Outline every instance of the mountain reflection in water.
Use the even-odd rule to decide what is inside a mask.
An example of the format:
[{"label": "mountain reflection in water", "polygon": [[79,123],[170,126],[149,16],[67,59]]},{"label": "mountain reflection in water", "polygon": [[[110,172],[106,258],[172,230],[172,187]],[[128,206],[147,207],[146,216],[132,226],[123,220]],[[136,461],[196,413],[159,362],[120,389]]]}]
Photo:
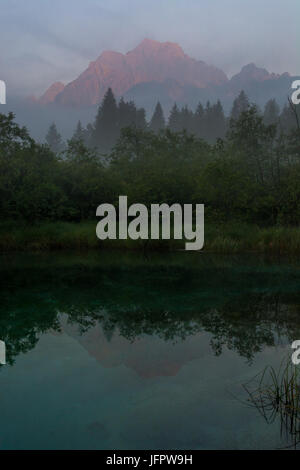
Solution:
[{"label": "mountain reflection in water", "polygon": [[[186,403],[193,402],[190,420],[191,438],[179,434],[172,438],[171,428],[166,428],[162,437],[161,424],[156,423],[160,439],[142,438],[143,432],[135,414],[133,424],[127,423],[121,434],[113,438],[108,424],[87,421],[81,448],[145,448],[148,444],[154,448],[212,448],[253,447],[271,448],[279,444],[273,434],[264,438],[254,435],[258,443],[251,443],[245,427],[242,444],[236,437],[226,442],[213,427],[222,428],[221,424],[211,424],[221,419],[226,429],[230,425],[233,431],[245,418],[242,409],[235,406],[224,387],[228,386],[230,393],[237,393],[245,377],[250,378],[270,362],[278,362],[288,352],[293,341],[300,338],[300,271],[297,263],[241,257],[236,258],[185,253],[154,255],[147,259],[137,255],[83,253],[76,255],[3,255],[0,270],[1,275],[0,338],[6,342],[8,365],[0,367],[0,388],[10,390],[8,378],[18,371],[18,362],[30,357],[23,367],[36,380],[40,370],[47,371],[47,357],[54,368],[50,386],[56,387],[56,380],[69,391],[68,374],[62,379],[54,379],[59,370],[71,367],[77,384],[94,363],[92,377],[98,374],[96,367],[113,371],[116,390],[111,384],[111,395],[135,379],[125,371],[130,371],[140,380],[146,382],[152,391],[146,400],[156,397],[158,401],[150,413],[156,413],[165,403],[164,393],[174,393],[174,379],[187,387],[184,393]],[[76,435],[70,431],[68,444],[64,442],[65,437],[59,434],[47,444],[45,448],[78,448]],[[203,418],[198,442],[197,422],[191,424],[197,405],[206,414],[207,400],[212,399],[209,417]],[[24,447],[44,447],[44,442],[35,428]],[[16,435],[10,438],[3,432],[6,448],[22,447]],[[134,382],[128,392],[132,398],[137,397],[139,386]],[[158,391],[162,377],[170,381],[167,389]],[[90,435],[104,430],[103,439],[100,443]],[[232,417],[228,418],[227,411],[216,411],[222,400]],[[200,392],[205,383],[208,388],[201,400],[195,394]],[[84,350],[93,363],[88,362],[85,356],[74,356]],[[197,363],[202,368],[198,379],[194,368]],[[172,420],[183,411],[177,408]],[[215,360],[224,356],[224,364]],[[80,348],[72,353],[76,343]],[[29,356],[36,350],[39,356]],[[119,404],[121,395],[114,398]],[[56,404],[53,411],[58,410],[60,404]],[[80,415],[79,422],[86,420]]]}]

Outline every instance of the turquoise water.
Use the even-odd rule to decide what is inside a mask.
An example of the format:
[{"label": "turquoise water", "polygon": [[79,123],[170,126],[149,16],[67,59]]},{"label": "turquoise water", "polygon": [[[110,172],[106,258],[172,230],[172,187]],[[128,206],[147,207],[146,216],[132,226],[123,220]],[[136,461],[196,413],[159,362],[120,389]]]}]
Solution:
[{"label": "turquoise water", "polygon": [[255,407],[249,407],[243,385],[269,365],[278,368],[283,359],[291,355],[291,342],[300,338],[300,265],[289,261],[256,259],[252,257],[220,257],[184,253],[153,255],[146,258],[139,255],[123,255],[119,253],[95,254],[8,255],[1,257],[1,276],[0,339],[6,342],[8,364],[0,367],[0,449],[271,449],[290,445],[290,435],[282,433],[279,419],[268,423]]}]

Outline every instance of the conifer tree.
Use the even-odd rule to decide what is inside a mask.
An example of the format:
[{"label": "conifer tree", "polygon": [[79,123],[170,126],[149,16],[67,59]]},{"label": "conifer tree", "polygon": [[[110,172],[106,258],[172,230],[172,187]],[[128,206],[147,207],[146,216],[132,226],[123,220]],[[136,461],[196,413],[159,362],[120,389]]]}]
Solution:
[{"label": "conifer tree", "polygon": [[117,103],[111,88],[109,88],[106,93],[100,106],[96,118],[92,140],[92,145],[98,147],[101,152],[105,153],[109,152],[115,143],[117,139],[119,130],[118,121],[118,110]]},{"label": "conifer tree", "polygon": [[[283,108],[279,118],[279,127],[282,132],[288,133],[297,128],[297,122],[295,114],[288,103]],[[300,105],[296,105],[295,108],[296,111],[298,116],[298,122],[300,122]]]},{"label": "conifer tree", "polygon": [[139,108],[141,109],[137,109],[136,116],[136,124],[137,128],[145,130],[147,128],[146,113],[144,108]]},{"label": "conifer tree", "polygon": [[118,122],[119,130],[120,130],[126,127],[134,126],[136,123],[136,112],[137,112],[135,104],[131,101],[132,102],[125,102],[123,98],[121,98],[121,99],[118,106]]},{"label": "conifer tree", "polygon": [[232,120],[238,120],[242,112],[244,112],[248,110],[250,106],[248,97],[247,96],[243,90],[242,90],[237,98],[234,100],[230,116],[231,121]]},{"label": "conifer tree", "polygon": [[133,101],[125,102],[122,97],[118,106],[118,118],[119,130],[124,128],[133,126],[141,129],[145,129],[147,125],[146,120],[146,114],[144,108],[137,109]]},{"label": "conifer tree", "polygon": [[226,121],[223,108],[221,103],[219,99],[216,104],[212,107],[212,114],[211,118],[212,132],[211,131],[212,141],[214,142],[219,138],[224,138],[226,133]]},{"label": "conifer tree", "polygon": [[84,131],[84,141],[87,146],[91,148],[93,145],[93,138],[95,130],[93,125],[90,123],[89,123]]},{"label": "conifer tree", "polygon": [[178,132],[181,130],[180,119],[180,113],[176,103],[175,103],[171,109],[168,121],[168,126],[170,130],[174,132]]},{"label": "conifer tree", "polygon": [[264,111],[264,123],[265,125],[278,124],[280,111],[279,105],[277,103],[275,99],[271,99],[266,103]]},{"label": "conifer tree", "polygon": [[53,122],[50,126],[47,134],[45,139],[47,144],[54,153],[59,153],[63,151],[64,146],[61,135],[60,135],[54,122]]},{"label": "conifer tree", "polygon": [[77,127],[76,128],[72,137],[72,140],[77,140],[75,141],[83,140],[84,142],[85,138],[85,131],[82,126],[81,121],[78,121]]},{"label": "conifer tree", "polygon": [[150,130],[151,130],[156,133],[165,128],[165,120],[162,108],[160,102],[157,103],[157,104],[151,120],[150,123]]},{"label": "conifer tree", "polygon": [[204,112],[204,123],[203,127],[204,133],[204,139],[208,141],[208,142],[212,142],[213,138],[213,134],[212,127],[213,123],[212,114],[212,107],[209,100],[208,102],[207,100],[206,106]]},{"label": "conifer tree", "polygon": [[186,131],[188,133],[193,133],[193,123],[194,125],[193,118],[194,116],[192,111],[186,106],[185,106],[181,109],[180,114],[180,123],[181,129]]},{"label": "conifer tree", "polygon": [[199,103],[197,107],[196,111],[194,115],[193,124],[193,130],[195,135],[199,138],[204,138],[204,109],[201,103]]}]

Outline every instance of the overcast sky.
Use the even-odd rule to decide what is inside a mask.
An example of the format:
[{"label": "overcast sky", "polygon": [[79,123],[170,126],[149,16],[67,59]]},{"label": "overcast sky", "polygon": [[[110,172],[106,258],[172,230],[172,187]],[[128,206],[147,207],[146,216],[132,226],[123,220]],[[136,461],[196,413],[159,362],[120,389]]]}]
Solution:
[{"label": "overcast sky", "polygon": [[229,77],[240,70],[243,65],[253,62],[268,69],[270,72],[300,74],[300,34],[299,30],[300,0],[34,0],[0,0],[0,39],[1,43],[0,66],[0,79],[5,80],[11,93],[40,95],[53,81],[67,82],[77,77],[87,66],[90,61],[96,59],[104,49],[110,49],[125,53],[132,49],[145,37],[162,41],[170,41],[179,43],[187,54],[193,57],[222,68]]}]

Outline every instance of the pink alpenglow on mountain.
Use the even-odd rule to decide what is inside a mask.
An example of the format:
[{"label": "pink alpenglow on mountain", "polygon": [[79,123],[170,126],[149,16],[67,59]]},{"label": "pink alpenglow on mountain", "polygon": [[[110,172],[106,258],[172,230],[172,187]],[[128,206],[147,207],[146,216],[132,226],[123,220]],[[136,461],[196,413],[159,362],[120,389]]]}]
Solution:
[{"label": "pink alpenglow on mountain", "polygon": [[63,91],[65,87],[63,83],[59,82],[55,82],[55,83],[51,85],[48,89],[39,99],[39,103],[43,104],[47,104],[52,103],[55,99],[57,95]]},{"label": "pink alpenglow on mountain", "polygon": [[179,45],[169,42],[162,43],[154,40],[145,39],[134,49],[126,54],[110,51],[104,51],[96,61],[90,63],[87,69],[76,79],[65,86],[57,83],[52,86],[39,101],[45,103],[53,102],[70,106],[86,106],[98,104],[110,86],[114,93],[119,97],[135,85],[148,82],[157,82],[161,83],[169,79],[173,79],[180,85],[191,85],[201,89],[213,85],[220,85],[226,83],[228,79],[224,72],[213,66],[208,65],[202,61],[195,60],[186,55]]}]

